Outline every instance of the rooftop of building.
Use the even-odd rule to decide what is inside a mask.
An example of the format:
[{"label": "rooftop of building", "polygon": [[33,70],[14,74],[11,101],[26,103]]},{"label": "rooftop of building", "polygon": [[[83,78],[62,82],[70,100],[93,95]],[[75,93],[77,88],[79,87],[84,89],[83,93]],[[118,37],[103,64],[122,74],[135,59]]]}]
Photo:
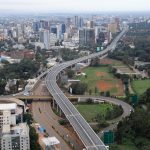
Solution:
[{"label": "rooftop of building", "polygon": [[46,137],[48,138],[43,138],[42,140],[44,144],[48,146],[60,144],[59,140],[55,137]]},{"label": "rooftop of building", "polygon": [[0,111],[5,110],[11,110],[16,109],[17,105],[16,103],[9,103],[5,104],[0,104]]},{"label": "rooftop of building", "polygon": [[13,126],[7,125],[3,125],[2,130],[2,134],[5,136],[9,136],[10,134],[13,135],[29,135],[29,128],[27,124],[28,123],[20,123],[20,124]]}]

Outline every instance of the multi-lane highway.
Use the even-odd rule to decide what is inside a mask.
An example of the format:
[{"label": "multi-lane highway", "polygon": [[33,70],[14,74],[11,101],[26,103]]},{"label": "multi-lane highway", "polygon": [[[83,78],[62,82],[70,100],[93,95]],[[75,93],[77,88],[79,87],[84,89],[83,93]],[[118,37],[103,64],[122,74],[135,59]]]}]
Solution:
[{"label": "multi-lane highway", "polygon": [[57,77],[60,72],[66,68],[79,62],[80,62],[97,57],[97,56],[102,57],[108,53],[110,51],[114,50],[114,47],[115,49],[117,43],[124,34],[126,33],[127,29],[127,28],[120,33],[106,49],[101,52],[92,54],[81,58],[63,63],[55,66],[50,69],[46,78],[46,85],[49,91],[59,106],[74,129],[85,146],[87,150],[107,150],[106,146],[104,144],[93,130],[85,120],[82,116],[73,105],[69,100],[64,94],[58,86],[56,82],[57,82]]}]

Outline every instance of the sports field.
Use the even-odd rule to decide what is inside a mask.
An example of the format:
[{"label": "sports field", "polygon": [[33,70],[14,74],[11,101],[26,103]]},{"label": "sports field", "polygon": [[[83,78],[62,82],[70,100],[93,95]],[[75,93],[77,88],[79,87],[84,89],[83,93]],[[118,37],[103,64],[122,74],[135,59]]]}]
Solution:
[{"label": "sports field", "polygon": [[93,122],[95,118],[97,115],[98,114],[104,115],[105,117],[107,110],[108,109],[112,109],[112,105],[110,104],[77,104],[79,105],[75,105],[75,106],[78,110],[83,116],[87,121],[88,122]]},{"label": "sports field", "polygon": [[150,89],[150,79],[147,79],[143,80],[135,80],[132,82],[132,86],[135,92],[139,95],[143,94],[149,87]]},{"label": "sports field", "polygon": [[96,86],[98,90],[97,95],[99,92],[103,92],[110,91],[111,96],[112,95],[119,96],[123,96],[124,94],[123,86],[122,81],[113,76],[113,74],[109,72],[109,67],[105,66],[107,67],[99,66],[101,67],[88,67],[83,69],[82,72],[83,72],[88,76],[82,76],[82,75],[77,77],[77,79],[82,80],[80,81],[88,84],[88,91],[91,90],[92,90],[92,94],[95,94],[95,88]]}]

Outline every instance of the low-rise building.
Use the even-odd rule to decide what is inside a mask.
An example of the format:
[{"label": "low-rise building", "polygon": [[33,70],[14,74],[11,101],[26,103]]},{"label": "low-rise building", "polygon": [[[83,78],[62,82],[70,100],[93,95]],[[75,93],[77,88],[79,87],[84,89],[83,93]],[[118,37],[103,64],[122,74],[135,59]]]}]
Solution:
[{"label": "low-rise building", "polygon": [[42,150],[60,150],[60,144],[59,140],[55,137],[46,137],[48,138],[42,137],[44,138],[41,138],[39,142],[42,148]]}]

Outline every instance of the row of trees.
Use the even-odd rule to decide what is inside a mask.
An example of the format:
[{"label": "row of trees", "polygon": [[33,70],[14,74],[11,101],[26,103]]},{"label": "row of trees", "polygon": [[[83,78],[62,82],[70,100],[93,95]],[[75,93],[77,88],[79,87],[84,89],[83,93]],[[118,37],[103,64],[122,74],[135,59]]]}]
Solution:
[{"label": "row of trees", "polygon": [[30,149],[33,150],[41,150],[41,148],[38,142],[38,138],[39,139],[37,132],[36,134],[36,131],[34,127],[33,128],[31,124],[33,123],[33,119],[31,114],[29,113],[25,113],[23,117],[24,122],[28,122],[27,123],[29,126],[30,131],[29,129],[30,143]]}]

